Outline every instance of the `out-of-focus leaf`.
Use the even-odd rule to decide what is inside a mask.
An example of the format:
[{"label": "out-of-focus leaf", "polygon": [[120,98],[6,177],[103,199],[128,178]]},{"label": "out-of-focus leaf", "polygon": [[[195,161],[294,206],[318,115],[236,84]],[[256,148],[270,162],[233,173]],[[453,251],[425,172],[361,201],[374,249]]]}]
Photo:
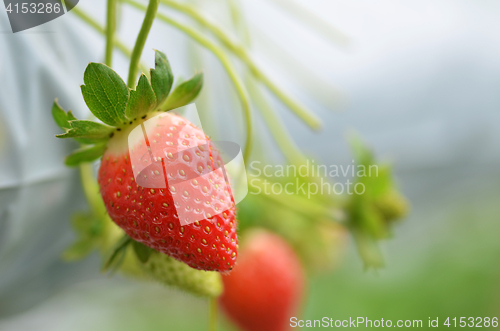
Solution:
[{"label": "out-of-focus leaf", "polygon": [[132,246],[133,244],[134,251],[136,255],[140,262],[145,263],[148,261],[151,255],[154,251],[152,248],[148,247],[141,243],[136,241],[133,241]]},{"label": "out-of-focus leaf", "polygon": [[125,256],[126,250],[128,246],[133,240],[128,236],[124,235],[117,243],[106,261],[101,271],[105,272],[114,273],[121,265]]},{"label": "out-of-focus leaf", "polygon": [[95,246],[95,242],[89,238],[82,238],[76,242],[64,251],[62,256],[63,260],[70,262],[79,260],[87,256],[93,250]]}]

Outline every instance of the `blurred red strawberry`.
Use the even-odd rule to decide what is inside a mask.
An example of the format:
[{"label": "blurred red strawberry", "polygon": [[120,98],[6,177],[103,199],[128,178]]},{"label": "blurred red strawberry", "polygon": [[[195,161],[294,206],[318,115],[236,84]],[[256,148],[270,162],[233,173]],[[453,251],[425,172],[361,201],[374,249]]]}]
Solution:
[{"label": "blurred red strawberry", "polygon": [[239,260],[232,273],[223,276],[224,290],[219,302],[227,314],[243,331],[281,331],[290,329],[290,318],[297,315],[304,287],[304,274],[300,262],[288,243],[278,236],[263,230],[256,230],[247,235],[239,255]]}]

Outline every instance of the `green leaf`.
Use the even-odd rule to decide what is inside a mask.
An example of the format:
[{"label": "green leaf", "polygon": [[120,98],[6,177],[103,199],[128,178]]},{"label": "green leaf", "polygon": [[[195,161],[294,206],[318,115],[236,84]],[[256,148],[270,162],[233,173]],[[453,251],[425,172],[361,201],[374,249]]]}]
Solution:
[{"label": "green leaf", "polygon": [[349,143],[353,152],[355,158],[358,165],[363,165],[368,168],[369,166],[375,164],[374,156],[372,152],[365,144],[359,135],[353,132],[348,138]]},{"label": "green leaf", "polygon": [[[52,114],[55,121],[58,126],[62,129],[67,132],[71,129],[71,121],[77,121],[76,117],[72,113],[71,111],[66,112],[61,108],[56,99],[53,105],[52,110]],[[86,145],[97,143],[95,142],[104,141],[101,139],[85,138],[79,137],[81,138],[73,137],[74,140],[82,144],[88,144]]]},{"label": "green leaf", "polygon": [[176,87],[174,91],[170,94],[162,107],[162,110],[166,111],[184,106],[192,102],[197,96],[200,92],[202,88],[203,84],[203,74],[201,73],[195,75],[189,80],[183,83]]},{"label": "green leaf", "polygon": [[124,235],[118,242],[109,257],[106,261],[102,270],[104,271],[108,271],[112,273],[118,269],[123,261],[124,257],[125,257],[126,249],[133,240],[128,236]]},{"label": "green leaf", "polygon": [[87,120],[74,120],[69,122],[72,128],[63,134],[57,135],[55,137],[62,138],[85,138],[86,143],[95,143],[104,142],[108,140],[112,132],[114,132],[115,128],[99,123]]},{"label": "green leaf", "polygon": [[86,213],[76,212],[71,219],[72,226],[79,238],[68,248],[63,252],[62,257],[65,261],[71,261],[80,260],[90,253],[93,249],[97,247],[103,228],[103,224],[102,219],[96,217],[90,213]]},{"label": "green leaf", "polygon": [[152,248],[148,247],[141,243],[134,240],[133,245],[134,251],[140,262],[145,263],[148,261],[151,255],[154,251]]},{"label": "green leaf", "polygon": [[165,54],[155,49],[155,69],[151,69],[151,81],[152,87],[156,96],[157,102],[157,106],[160,106],[167,98],[171,90],[174,78],[169,62]]},{"label": "green leaf", "polygon": [[126,108],[129,97],[129,90],[124,82],[119,75],[110,68],[103,64],[99,63],[90,63],[87,67],[84,74],[84,83],[86,84],[81,86],[82,94],[87,105],[93,114],[104,123],[113,126],[120,126],[128,121],[125,115]]},{"label": "green leaf", "polygon": [[88,255],[92,251],[94,247],[95,241],[88,238],[83,238],[77,241],[63,252],[62,256],[63,260],[68,262],[80,260]]},{"label": "green leaf", "polygon": [[68,166],[76,166],[81,163],[94,161],[95,160],[102,156],[106,148],[106,144],[102,143],[103,144],[99,144],[91,146],[86,146],[76,150],[67,156],[64,163]]},{"label": "green leaf", "polygon": [[140,77],[138,84],[135,91],[133,90],[130,91],[130,98],[127,105],[126,112],[126,116],[130,119],[134,119],[142,116],[150,112],[156,105],[156,97],[154,92],[146,76],[143,73]]},{"label": "green leaf", "polygon": [[97,217],[90,213],[77,212],[72,216],[71,221],[72,226],[79,236],[97,238],[102,234],[103,226],[103,220]]},{"label": "green leaf", "polygon": [[69,121],[76,120],[76,119],[71,112],[71,111],[66,112],[62,109],[58,103],[58,100],[56,99],[52,107],[52,114],[55,121],[58,126],[63,130],[72,128],[71,127]]}]

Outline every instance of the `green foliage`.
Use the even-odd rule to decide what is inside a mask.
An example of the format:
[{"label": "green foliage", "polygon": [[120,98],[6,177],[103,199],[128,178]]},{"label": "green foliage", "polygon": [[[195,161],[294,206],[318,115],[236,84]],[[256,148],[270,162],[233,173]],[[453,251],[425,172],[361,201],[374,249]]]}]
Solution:
[{"label": "green foliage", "polygon": [[128,121],[125,115],[126,108],[129,97],[129,90],[125,83],[117,73],[107,66],[101,63],[89,63],[84,74],[84,83],[86,84],[81,86],[82,95],[88,107],[93,114],[104,123],[113,126],[120,126]]},{"label": "green foliage", "polygon": [[151,255],[154,251],[153,249],[139,242],[135,241],[133,243],[133,248],[136,255],[138,259],[141,263],[146,263],[149,259]]},{"label": "green foliage", "polygon": [[151,84],[157,99],[157,106],[159,107],[165,101],[169,94],[171,90],[174,78],[169,62],[165,54],[155,49],[155,69],[150,69],[151,80]]},{"label": "green foliage", "polygon": [[184,82],[177,86],[174,90],[168,97],[163,106],[162,104],[162,110],[166,110],[165,111],[181,107],[186,105],[193,101],[199,94],[203,86],[203,74],[199,73],[194,76],[189,80]]},{"label": "green foliage", "polygon": [[[362,184],[364,188],[364,192],[360,194],[355,193],[350,196],[347,206],[348,220],[348,225],[351,230],[360,254],[365,264],[365,268],[378,268],[384,265],[378,246],[377,241],[388,238],[391,232],[390,226],[393,221],[403,217],[407,214],[408,208],[408,204],[402,195],[397,191],[393,179],[392,171],[390,166],[377,164],[372,152],[364,145],[360,138],[356,136],[352,136],[350,142],[358,166],[366,170],[364,175],[356,177],[356,183]],[[373,168],[373,172],[368,170]]]},{"label": "green foliage", "polygon": [[[238,206],[239,234],[243,236],[247,231],[257,227],[265,228],[279,235],[290,243],[308,271],[313,274],[322,271],[331,269],[337,266],[340,253],[343,249],[346,239],[347,232],[345,228],[333,220],[333,209],[330,211],[331,215],[326,214],[322,215],[314,211],[312,206],[325,205],[321,197],[314,195],[309,198],[300,194],[289,195],[283,192],[279,194],[273,193],[271,189],[267,194],[251,192]],[[266,176],[265,180],[284,185],[290,182],[294,182],[294,178],[288,177],[279,178],[275,177],[271,178]],[[289,203],[293,204],[292,208]]]},{"label": "green foliage", "polygon": [[62,256],[65,261],[74,261],[79,260],[87,256],[98,244],[103,232],[103,224],[101,220],[90,213],[76,213],[72,218],[72,226],[78,237],[74,244],[72,245],[64,251]]},{"label": "green foliage", "polygon": [[66,157],[65,162],[66,165],[71,167],[76,166],[82,163],[94,161],[102,156],[106,147],[105,143],[103,143],[94,145],[81,147],[81,148],[74,151]]},{"label": "green foliage", "polygon": [[155,93],[152,88],[150,83],[146,76],[142,74],[139,79],[138,86],[137,84],[136,90],[130,90],[130,98],[126,110],[126,115],[130,120],[135,119],[141,117],[146,114],[153,110],[156,105],[156,98]]},{"label": "green foliage", "polygon": [[56,135],[56,137],[61,138],[83,138],[89,143],[101,143],[107,141],[115,129],[115,128],[99,123],[87,120],[73,120],[68,122],[71,127],[66,133],[62,134]]},{"label": "green foliage", "polygon": [[54,102],[52,109],[52,115],[57,125],[63,130],[67,130],[71,129],[71,126],[69,122],[77,119],[74,116],[71,111],[65,112],[58,103],[58,102],[57,98]]},{"label": "green foliage", "polygon": [[174,78],[166,55],[159,51],[155,51],[155,69],[151,69],[151,84],[145,74],[141,75],[135,90],[130,90],[118,74],[104,64],[96,63],[90,63],[85,70],[84,77],[85,85],[81,86],[82,94],[87,105],[93,114],[105,124],[87,120],[77,120],[70,111],[66,112],[61,108],[56,99],[52,108],[52,113],[55,123],[66,132],[55,136],[59,138],[72,138],[81,144],[92,145],[83,147],[68,155],[64,163],[69,166],[74,166],[97,159],[104,153],[107,142],[116,128],[129,123],[130,121],[156,110],[165,100],[168,106],[165,110],[176,108],[185,105],[194,100],[201,90],[203,83],[203,74],[195,75],[192,79],[179,85],[169,97]]},{"label": "green foliage", "polygon": [[120,267],[124,260],[127,248],[133,241],[129,236],[123,235],[121,239],[116,243],[115,247],[111,250],[111,254],[109,256],[106,260],[102,269],[104,272],[108,272],[113,273]]}]

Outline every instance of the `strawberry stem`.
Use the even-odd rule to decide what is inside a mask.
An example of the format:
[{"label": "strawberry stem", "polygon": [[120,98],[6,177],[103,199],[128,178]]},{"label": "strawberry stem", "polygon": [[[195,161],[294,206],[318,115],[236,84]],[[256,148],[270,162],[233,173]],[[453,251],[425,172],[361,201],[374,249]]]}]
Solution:
[{"label": "strawberry stem", "polygon": [[218,319],[218,310],[217,297],[215,297],[210,299],[209,304],[209,331],[217,331]]},{"label": "strawberry stem", "polygon": [[159,0],[150,0],[148,5],[143,23],[140,30],[132,53],[129,70],[128,83],[128,88],[135,89],[140,60],[144,47],[153,23],[156,15],[159,4]]},{"label": "strawberry stem", "polygon": [[246,81],[250,94],[268,127],[279,148],[290,164],[301,164],[305,159],[305,157],[296,145],[292,138],[287,131],[279,116],[276,113],[252,77],[247,77]]},{"label": "strawberry stem", "polygon": [[93,170],[93,163],[82,163],[80,166],[81,183],[88,203],[93,214],[99,217],[101,217],[107,213],[103,202],[100,196],[98,183],[94,177]]},{"label": "strawberry stem", "polygon": [[[105,36],[106,31],[104,27],[100,25],[97,21],[84,11],[79,8],[81,7],[74,7],[70,12],[73,13],[85,23],[101,34]],[[122,41],[115,36],[114,39],[114,45],[121,53],[130,58],[132,54],[132,50],[127,47]],[[140,63],[140,68],[145,74],[149,73],[148,68],[144,63]]]},{"label": "strawberry stem", "polygon": [[105,64],[112,68],[112,62],[114,43],[115,34],[116,26],[116,14],[117,0],[108,0],[107,5],[106,33],[106,39],[105,60]]},{"label": "strawberry stem", "polygon": [[231,37],[218,26],[200,13],[193,6],[184,4],[173,0],[159,0],[164,4],[187,15],[209,31],[226,47],[238,57],[242,62],[246,64],[253,76],[261,82],[277,97],[304,122],[309,126],[316,130],[322,126],[316,115],[278,87],[253,60],[248,53],[245,47],[233,41]]},{"label": "strawberry stem", "polygon": [[[166,23],[177,28],[189,36],[201,45],[211,51],[219,60],[228,74],[235,87],[244,112],[246,127],[246,141],[244,149],[244,159],[246,164],[248,165],[253,144],[253,135],[252,116],[250,107],[250,103],[247,91],[238,73],[223,49],[193,29],[159,12],[156,17]],[[129,4],[134,7],[139,9],[144,10],[145,6],[133,0],[124,0],[124,2]]]},{"label": "strawberry stem", "polygon": [[270,0],[274,4],[296,18],[331,42],[340,46],[345,47],[349,46],[350,40],[345,34],[333,26],[330,22],[326,21],[304,6],[295,1],[285,0]]}]

